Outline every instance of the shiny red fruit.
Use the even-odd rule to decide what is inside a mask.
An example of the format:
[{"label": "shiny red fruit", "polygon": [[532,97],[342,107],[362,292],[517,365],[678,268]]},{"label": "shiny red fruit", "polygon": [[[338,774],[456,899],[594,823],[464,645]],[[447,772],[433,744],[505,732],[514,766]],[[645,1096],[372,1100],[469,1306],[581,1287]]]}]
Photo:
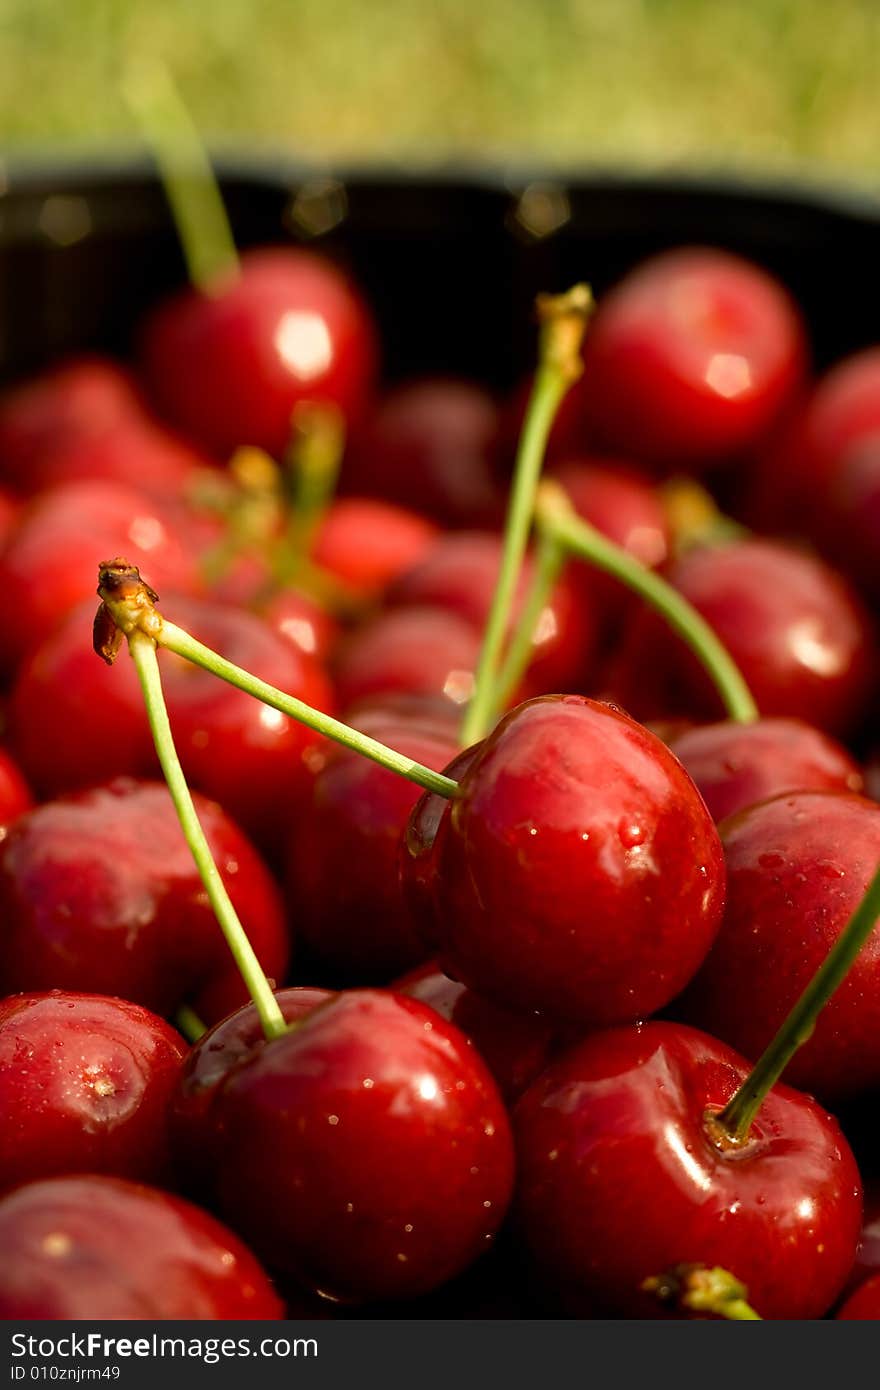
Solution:
[{"label": "shiny red fruit", "polygon": [[269,1264],[292,1273],[306,1286],[349,1301],[415,1296],[440,1286],[473,1262],[488,1245],[504,1217],[513,1187],[512,1142],[504,1107],[490,1076],[465,1037],[424,1004],[386,991],[350,991],[312,1012],[293,1032],[266,1044],[231,1070],[214,1101],[214,1117],[221,1134],[214,1162],[220,1209]]},{"label": "shiny red fruit", "polygon": [[[168,1015],[186,1001],[211,1022],[216,1016],[212,994],[220,990],[225,1004],[231,980],[236,997],[227,1007],[243,1002],[247,996],[204,891],[165,785],[122,780],[39,806],[18,819],[0,846],[0,988],[4,991],[62,989],[117,995]],[[216,804],[196,795],[196,807],[214,857],[250,939],[269,976],[282,980],[290,952],[279,894],[270,875],[245,836]]]},{"label": "shiny red fruit", "polygon": [[338,406],[351,423],[360,416],[372,390],[378,355],[376,331],[370,312],[356,289],[336,266],[310,251],[285,248],[263,248],[242,254],[238,275],[209,296],[188,288],[153,311],[142,330],[142,357],[148,381],[159,405],[179,427],[224,459],[239,445],[256,445],[281,459],[289,442],[291,413],[298,401],[328,401]]},{"label": "shiny red fruit", "polygon": [[294,588],[284,588],[275,594],[261,610],[261,615],[270,627],[307,657],[326,663],[331,659],[340,635],[339,623],[330,611],[309,594]]},{"label": "shiny red fruit", "polygon": [[[840,934],[863,895],[880,861],[880,806],[855,795],[815,791],[778,797],[747,809],[720,826],[728,874],[728,901],[715,945],[681,1005],[689,1019],[710,1030],[753,1059],[763,1051]],[[810,1040],[798,1050],[787,1069],[787,1080],[828,1100],[880,1085],[880,934],[876,930],[864,945],[841,986],[823,1009]]]},{"label": "shiny red fruit", "polygon": [[368,498],[350,497],[336,501],[323,519],[314,542],[311,555],[313,561],[343,583],[357,598],[377,599],[397,576],[419,562],[434,540],[438,530],[434,524],[419,514],[388,502]]},{"label": "shiny red fruit", "polygon": [[440,936],[439,963],[447,973],[507,1007],[545,1012],[550,1019],[587,1025],[644,1017],[664,1005],[687,983],[705,957],[719,924],[724,900],[724,866],[717,830],[689,776],[660,740],[613,707],[576,696],[551,696],[521,704],[501,722],[463,775],[439,833],[433,930]]},{"label": "shiny red fruit", "polygon": [[[874,642],[871,621],[859,600],[842,578],[819,559],[771,540],[746,539],[715,546],[700,546],[686,552],[670,569],[668,578],[710,624],[738,666],[762,715],[799,719],[840,737],[857,726],[870,698],[875,677]],[[719,717],[720,699],[695,659],[659,616],[642,608],[630,623],[609,673],[608,685],[613,697],[638,718],[648,719],[681,716],[708,719]]]},{"label": "shiny red fruit", "polygon": [[842,745],[799,719],[761,719],[746,724],[727,721],[689,728],[667,739],[668,745],[690,774],[716,822],[756,803],[788,792],[806,790],[863,791],[863,776],[857,763]]},{"label": "shiny red fruit", "polygon": [[21,772],[11,756],[4,749],[0,748],[0,838],[11,823],[33,805],[33,798]]},{"label": "shiny red fruit", "polygon": [[860,1179],[855,1161],[839,1126],[810,1097],[778,1084],[763,1102],[744,1145],[728,1147],[718,1142],[705,1118],[724,1108],[748,1073],[748,1063],[723,1043],[694,1030],[670,1023],[652,1023],[595,1034],[555,1062],[520,1099],[513,1116],[519,1166],[515,1218],[527,1250],[567,1315],[588,1316],[596,1301],[613,1313],[644,1318],[659,1315],[657,1302],[641,1289],[644,1281],[681,1263],[719,1264],[747,1286],[749,1302],[764,1319],[816,1318],[828,1310],[842,1287],[854,1257],[861,1219]]},{"label": "shiny red fruit", "polygon": [[410,695],[441,696],[454,705],[462,706],[471,698],[482,639],[471,623],[455,614],[440,608],[413,607],[387,611],[368,621],[343,642],[337,652],[334,670],[338,699],[342,711],[374,698],[402,694]]},{"label": "shiny red fruit", "polygon": [[875,1274],[866,1280],[847,1298],[835,1315],[836,1319],[845,1320],[880,1320],[880,1274]]},{"label": "shiny red fruit", "polygon": [[0,1241],[5,1255],[0,1272],[0,1317],[7,1320],[174,1320],[275,1319],[283,1317],[283,1305],[256,1259],[234,1234],[198,1207],[166,1192],[104,1175],[55,1178],[22,1186],[0,1201]]},{"label": "shiny red fruit", "polygon": [[807,357],[806,335],[799,311],[783,286],[758,266],[723,250],[695,247],[664,252],[639,265],[602,299],[584,346],[584,375],[576,389],[590,438],[606,450],[661,468],[699,467],[726,460],[757,445],[793,399],[804,379]]},{"label": "shiny red fruit", "polygon": [[0,1001],[0,1106],[4,1119],[0,1134],[0,1190],[25,1181],[67,1173],[89,1172],[159,1182],[169,1179],[169,1103],[178,1081],[187,1047],[183,1039],[160,1018],[138,1005],[117,998],[53,990],[46,993],[17,994]]},{"label": "shiny red fruit", "polygon": [[212,466],[212,461],[197,452],[190,444],[148,418],[134,417],[116,425],[112,430],[94,437],[67,439],[61,437],[32,470],[28,480],[27,495],[32,495],[47,488],[87,480],[102,480],[136,487],[146,495],[161,501],[184,498],[195,485],[201,470]]}]

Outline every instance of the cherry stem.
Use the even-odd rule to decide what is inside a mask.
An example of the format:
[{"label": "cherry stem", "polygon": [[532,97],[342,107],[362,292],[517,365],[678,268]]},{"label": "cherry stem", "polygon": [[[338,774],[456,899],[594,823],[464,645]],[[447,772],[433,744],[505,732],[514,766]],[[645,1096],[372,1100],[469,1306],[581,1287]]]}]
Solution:
[{"label": "cherry stem", "polygon": [[175,1016],[175,1026],[185,1039],[191,1043],[197,1042],[207,1030],[207,1026],[194,1010],[188,1005],[182,1005],[178,1010]]},{"label": "cherry stem", "polygon": [[164,619],[155,640],[162,646],[197,665],[319,733],[357,752],[426,789],[447,798],[454,796],[457,790],[457,782],[403,755],[374,739],[270,685],[230,662],[208,647],[199,642],[183,629]]},{"label": "cherry stem", "polygon": [[335,492],[345,441],[345,422],[341,411],[331,403],[302,401],[294,408],[291,421],[291,436],[287,457],[292,494],[285,546],[281,557],[279,578],[284,582],[295,578],[302,563],[310,557],[316,533]]},{"label": "cherry stem", "polygon": [[155,641],[136,626],[127,636],[129,647],[142,688],[149,722],[159,760],[182,828],[206,892],[242,978],[257,1010],[265,1036],[270,1040],[287,1032],[287,1026],[271,987],[235,910],[216,865],[200,822],[175,748],[163,692]]},{"label": "cherry stem", "polygon": [[534,654],[534,640],[537,626],[565,561],[565,551],[554,535],[540,535],[536,549],[534,573],[514,635],[506,652],[496,683],[496,699],[495,710],[503,709],[509,704],[520,684]]},{"label": "cherry stem", "polygon": [[535,498],[549,434],[559,405],[569,389],[582,373],[581,345],[593,304],[591,291],[581,283],[561,296],[538,296],[537,307],[540,325],[538,364],[519,441],[507,513],[499,574],[488,617],[475,678],[474,694],[466,709],[461,734],[462,746],[469,746],[483,738],[490,728],[497,701],[496,678],[518,580],[531,529]]},{"label": "cherry stem", "polygon": [[758,709],[740,671],[712,629],[692,605],[665,580],[608,539],[576,514],[563,490],[554,483],[543,483],[535,506],[539,534],[553,535],[564,550],[618,579],[660,613],[670,626],[684,641],[708,673],[730,718],[739,723],[751,723],[759,717]]},{"label": "cherry stem", "polygon": [[722,1111],[706,1120],[711,1133],[723,1142],[743,1143],[747,1141],[751,1125],[764,1099],[796,1051],[810,1039],[820,1012],[841,984],[880,917],[880,867],[878,867],[862,899],[835,943],[751,1072]]},{"label": "cherry stem", "polygon": [[123,92],[156,161],[184,255],[190,282],[201,292],[209,295],[221,292],[239,271],[239,258],[224,204],[211,163],[199,132],[166,66],[159,60],[131,64],[123,80]]},{"label": "cherry stem", "polygon": [[682,1264],[665,1274],[647,1279],[641,1284],[644,1291],[655,1294],[660,1301],[695,1313],[712,1315],[729,1320],[763,1320],[747,1301],[747,1289],[724,1268]]}]

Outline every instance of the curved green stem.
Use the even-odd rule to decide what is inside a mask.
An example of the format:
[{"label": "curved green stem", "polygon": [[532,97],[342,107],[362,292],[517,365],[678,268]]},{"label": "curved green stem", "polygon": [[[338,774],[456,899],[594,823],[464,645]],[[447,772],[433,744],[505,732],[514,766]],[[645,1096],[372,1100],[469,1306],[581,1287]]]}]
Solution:
[{"label": "curved green stem", "polygon": [[496,682],[495,698],[492,711],[493,715],[507,706],[518,688],[534,654],[534,639],[536,628],[565,561],[565,552],[554,535],[540,535],[536,549],[533,576],[514,635],[509,645]]},{"label": "curved green stem", "polygon": [[763,1320],[747,1301],[747,1291],[744,1285],[721,1266],[709,1268],[698,1264],[682,1264],[665,1274],[647,1279],[641,1284],[644,1291],[654,1294],[660,1301],[688,1311],[722,1318],[726,1320]]},{"label": "curved green stem", "polygon": [[150,726],[160,763],[185,836],[211,904],[244,982],[257,1010],[266,1037],[271,1040],[287,1032],[287,1026],[269,983],[233,906],[212,855],[178,759],[167,713],[154,640],[136,628],[128,634],[129,646],[143,692]]},{"label": "curved green stem", "polygon": [[167,68],[159,60],[129,66],[123,81],[123,92],[154,155],[179,236],[191,284],[209,296],[223,289],[238,274],[239,258],[217,181],[201,136]]},{"label": "curved green stem", "polygon": [[536,514],[539,533],[553,536],[565,550],[618,579],[660,613],[696,656],[712,680],[730,718],[741,723],[753,722],[760,716],[755,702],[738,668],[712,629],[687,600],[665,580],[609,540],[575,513],[563,491],[556,485],[544,484],[538,498]]},{"label": "curved green stem", "polygon": [[230,662],[171,622],[164,619],[154,635],[159,645],[163,646],[319,733],[365,756],[422,787],[447,798],[454,796],[458,785],[455,781],[403,755],[374,739],[270,685]]},{"label": "curved green stem", "polygon": [[864,896],[835,943],[751,1072],[724,1109],[706,1120],[712,1134],[734,1142],[743,1142],[747,1139],[751,1125],[766,1095],[779,1078],[792,1056],[811,1036],[821,1010],[841,984],[880,917],[880,867],[869,884]]},{"label": "curved green stem", "polygon": [[496,704],[496,677],[521,566],[531,528],[535,497],[548,438],[559,404],[582,370],[580,347],[593,300],[587,287],[580,284],[563,296],[539,298],[538,308],[542,318],[539,360],[519,442],[505,528],[499,574],[487,622],[475,678],[474,694],[465,713],[461,734],[462,746],[470,746],[487,734]]}]

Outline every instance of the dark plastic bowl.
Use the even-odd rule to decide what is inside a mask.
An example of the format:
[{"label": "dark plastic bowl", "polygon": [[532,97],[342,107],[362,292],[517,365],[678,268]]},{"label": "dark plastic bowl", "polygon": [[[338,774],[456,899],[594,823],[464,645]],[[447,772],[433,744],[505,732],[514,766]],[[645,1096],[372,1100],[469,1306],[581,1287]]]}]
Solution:
[{"label": "dark plastic bowl", "polygon": [[[351,268],[378,310],[388,375],[393,378],[428,370],[451,370],[505,386],[528,367],[532,348],[531,306],[535,293],[587,279],[598,293],[636,261],[654,250],[681,243],[705,243],[731,248],[765,265],[787,284],[807,313],[819,366],[880,338],[880,285],[876,271],[880,232],[880,201],[834,191],[682,178],[500,176],[485,172],[420,175],[366,170],[330,179],[280,159],[219,159],[217,167],[240,246],[294,238],[311,242]],[[183,265],[163,194],[147,160],[11,163],[0,200],[0,376],[7,380],[74,348],[101,348],[126,353],[139,311],[184,278]]]}]

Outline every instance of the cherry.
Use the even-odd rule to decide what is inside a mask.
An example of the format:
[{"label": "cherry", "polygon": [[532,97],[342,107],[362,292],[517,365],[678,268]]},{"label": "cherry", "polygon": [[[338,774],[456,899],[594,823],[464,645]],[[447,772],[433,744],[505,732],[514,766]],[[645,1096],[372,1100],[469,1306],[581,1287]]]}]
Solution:
[{"label": "cherry", "polygon": [[0,589],[4,595],[0,611],[0,663],[8,669],[14,666],[43,635],[83,599],[95,593],[95,558],[124,552],[148,569],[159,590],[191,592],[199,585],[194,561],[185,546],[174,537],[163,510],[140,491],[122,484],[96,480],[84,480],[58,486],[38,496],[24,512],[0,557]]},{"label": "cherry", "polygon": [[429,1005],[470,1039],[489,1069],[506,1101],[511,1104],[545,1068],[559,1045],[559,1032],[537,1013],[515,1013],[496,1004],[446,976],[434,962],[427,962],[394,982],[395,990]]},{"label": "cherry", "polygon": [[[17,819],[0,847],[0,989],[36,991],[57,988],[119,995],[167,1015],[188,1000],[209,1021],[217,1016],[215,996],[230,1008],[246,999],[164,785],[121,780],[39,806]],[[289,947],[278,891],[252,846],[218,806],[198,796],[199,815],[221,873],[266,971],[279,980],[286,969]]]},{"label": "cherry", "polygon": [[[874,645],[870,621],[860,602],[839,575],[818,559],[773,541],[749,538],[720,545],[699,546],[685,552],[671,568],[668,578],[712,627],[737,664],[763,716],[798,718],[831,734],[842,735],[857,725],[872,691]],[[627,630],[608,676],[609,693],[637,718],[716,717],[719,702],[706,677],[681,642],[671,636],[663,620],[641,609]]]},{"label": "cherry", "polygon": [[716,822],[755,803],[788,792],[803,790],[863,791],[863,774],[847,750],[833,739],[799,720],[760,719],[749,724],[727,721],[689,728],[673,733],[665,741],[690,774]]},{"label": "cherry", "polygon": [[[387,596],[390,607],[420,606],[445,608],[470,621],[481,634],[485,626],[499,574],[502,551],[502,537],[491,532],[451,532],[439,537],[414,566],[401,574]],[[528,679],[535,693],[571,688],[588,670],[595,641],[593,609],[564,577],[555,585],[551,598],[537,622]],[[509,628],[513,629],[519,620],[534,571],[532,559],[528,556],[522,566]]]},{"label": "cherry", "polygon": [[[397,865],[400,838],[421,789],[348,748],[335,747],[315,777],[312,800],[290,836],[286,859],[288,898],[299,937],[317,959],[361,983],[370,980],[384,981],[424,959],[425,951],[399,882]],[[448,728],[433,729],[396,719],[375,718],[361,724],[361,729],[438,772],[448,763],[456,748],[455,733]]]},{"label": "cherry", "polygon": [[145,412],[141,396],[130,376],[115,361],[95,355],[85,355],[71,358],[5,392],[0,400],[0,471],[4,479],[17,491],[32,492],[45,458],[62,444],[78,444],[106,435],[114,429],[143,420]]},{"label": "cherry", "polygon": [[184,1319],[275,1319],[283,1316],[283,1305],[253,1255],[232,1233],[198,1207],[168,1193],[117,1178],[97,1175],[48,1179],[18,1188],[0,1201],[0,1240],[5,1256],[0,1274],[0,1316],[7,1320]]},{"label": "cherry", "polygon": [[836,1319],[847,1320],[880,1320],[880,1274],[874,1274],[858,1287],[844,1302],[835,1315]]},{"label": "cherry", "polygon": [[543,697],[519,706],[502,720],[463,775],[438,837],[433,936],[438,934],[441,969],[508,1007],[546,1012],[549,1018],[587,1025],[641,1017],[663,1006],[685,985],[705,957],[719,924],[724,898],[724,870],[720,841],[707,809],[683,768],[660,740],[613,707],[573,695]]},{"label": "cherry", "polygon": [[346,710],[373,697],[400,694],[442,696],[455,705],[463,705],[471,697],[481,641],[472,623],[440,607],[414,607],[387,611],[367,622],[342,643],[336,655],[335,674],[337,692],[341,709]]},{"label": "cherry", "polygon": [[[399,870],[401,887],[409,906],[411,917],[426,945],[437,946],[442,938],[436,924],[439,842],[448,826],[447,799],[435,792],[425,791],[414,806],[399,844]],[[444,770],[446,775],[458,783],[484,746],[482,741],[457,753]]]},{"label": "cherry", "polygon": [[271,1266],[288,1271],[306,1286],[346,1301],[414,1296],[439,1286],[469,1265],[485,1249],[504,1217],[513,1186],[513,1159],[509,1125],[496,1087],[468,1040],[426,1005],[388,991],[350,991],[313,1011],[293,1031],[263,1045],[229,1072],[216,1094],[211,1116],[220,1136],[213,1160],[219,1208]]},{"label": "cherry", "polygon": [[[688,1019],[716,1033],[749,1057],[758,1057],[844,928],[880,861],[880,807],[858,796],[838,792],[806,791],[778,797],[744,810],[721,825],[728,878],[728,897],[723,923],[710,954],[680,1006]],[[844,982],[824,1008],[810,1040],[794,1055],[787,1072],[793,1083],[829,1100],[877,1086],[880,1076],[880,940],[875,932],[861,949]]]},{"label": "cherry", "polygon": [[133,417],[118,424],[110,431],[90,437],[61,439],[32,467],[28,480],[27,493],[32,495],[46,488],[78,481],[98,479],[136,486],[146,495],[161,501],[185,495],[195,484],[200,470],[212,466],[212,462],[179,437],[147,418]]},{"label": "cherry", "polygon": [[660,468],[701,467],[739,455],[760,443],[801,386],[807,359],[806,337],[800,314],[782,286],[758,266],[722,250],[696,247],[670,250],[641,263],[602,299],[584,349],[585,370],[578,391],[589,436],[603,448]]},{"label": "cherry", "polygon": [[424,517],[388,502],[367,498],[352,498],[336,500],[322,520],[310,554],[313,561],[341,581],[361,598],[378,598],[393,580],[420,560],[437,535],[436,526]]},{"label": "cherry", "polygon": [[82,1171],[110,1173],[129,1178],[160,1182],[169,1175],[168,1108],[187,1049],[182,1038],[151,1011],[123,1000],[97,995],[52,991],[48,993],[17,994],[0,1002],[0,1099],[5,1121],[0,1137],[0,1189],[37,1178]]},{"label": "cherry", "polygon": [[0,841],[4,837],[6,828],[20,815],[30,808],[33,803],[31,793],[19,768],[5,749],[0,748]]},{"label": "cherry", "polygon": [[352,423],[363,413],[372,388],[378,354],[376,332],[370,312],[355,287],[334,264],[310,251],[286,248],[262,248],[242,254],[236,271],[206,294],[187,288],[151,312],[142,327],[142,358],[148,382],[160,406],[179,427],[223,459],[240,445],[256,445],[281,459],[289,440],[291,412],[300,400],[333,402]]},{"label": "cherry", "polygon": [[0,489],[0,551],[4,547],[15,528],[21,513],[22,505],[20,501],[4,490]]},{"label": "cherry", "polygon": [[339,623],[329,610],[309,594],[297,588],[285,587],[277,592],[263,607],[262,615],[269,626],[302,653],[323,663],[331,659],[340,635]]},{"label": "cherry", "polygon": [[748,1072],[748,1063],[722,1042],[682,1025],[656,1022],[596,1033],[553,1063],[520,1099],[514,1113],[518,1174],[515,1218],[527,1250],[568,1314],[580,1316],[596,1302],[621,1315],[656,1317],[657,1306],[643,1289],[644,1281],[683,1262],[723,1266],[747,1287],[749,1302],[764,1319],[818,1318],[830,1307],[843,1284],[854,1257],[861,1216],[860,1178],[855,1161],[836,1122],[809,1097],[780,1084],[766,1096],[744,1144],[720,1137],[710,1118],[728,1103]]},{"label": "cherry", "polygon": [[469,381],[431,377],[403,383],[390,391],[378,405],[363,431],[356,437],[342,476],[347,489],[387,499],[423,512],[447,526],[475,525],[492,520],[499,513],[501,502],[494,474],[494,461],[499,425],[499,410],[487,390]]}]

